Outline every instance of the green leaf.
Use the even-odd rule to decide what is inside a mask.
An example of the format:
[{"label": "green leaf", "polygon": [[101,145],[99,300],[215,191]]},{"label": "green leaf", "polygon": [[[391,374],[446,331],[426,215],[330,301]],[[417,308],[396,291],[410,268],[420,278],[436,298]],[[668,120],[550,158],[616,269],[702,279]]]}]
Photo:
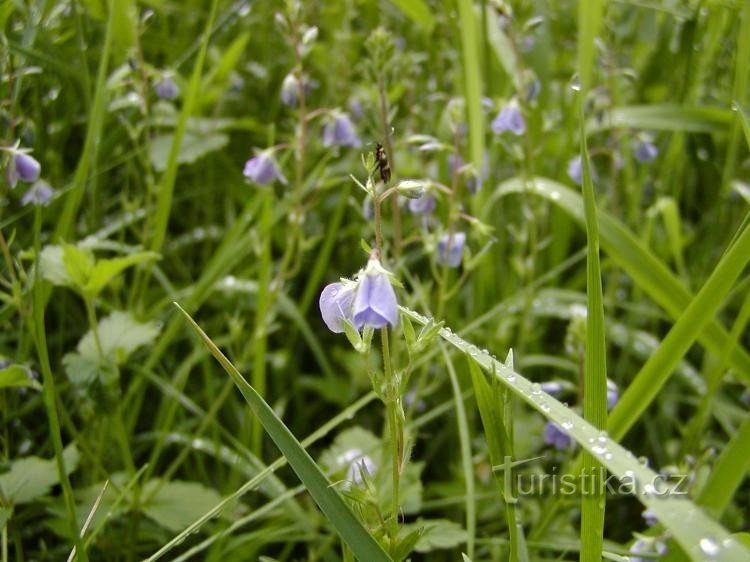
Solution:
[{"label": "green leaf", "polygon": [[482,169],[484,153],[484,117],[481,104],[482,94],[482,79],[480,65],[480,31],[477,21],[477,15],[474,9],[472,0],[457,0],[461,41],[463,72],[463,90],[468,115],[469,135],[469,144],[472,163],[478,171]]},{"label": "green leaf", "polygon": [[422,0],[389,0],[408,17],[421,26],[428,32],[432,30],[436,21],[429,6]]},{"label": "green leaf", "polygon": [[64,355],[63,362],[69,379],[76,385],[90,384],[98,378],[105,384],[112,382],[117,379],[117,365],[122,365],[135,350],[154,341],[161,330],[155,322],[141,323],[135,320],[129,312],[115,311],[98,323],[98,333],[103,359],[99,353],[93,333],[90,329],[78,343],[77,352]]},{"label": "green leaf", "polygon": [[186,528],[195,520],[214,507],[222,498],[216,491],[196,482],[173,481],[165,482],[159,479],[151,479],[143,486],[143,496],[149,498],[141,508],[146,515],[162,526],[174,532],[179,532]]},{"label": "green leaf", "polygon": [[500,26],[499,18],[495,17],[492,8],[488,6],[486,9],[491,11],[486,19],[486,27],[485,31],[487,39],[493,50],[500,64],[504,69],[508,76],[512,81],[517,92],[521,92],[523,87],[523,81],[521,69],[518,58],[516,49],[513,44]]},{"label": "green leaf", "polygon": [[83,287],[83,291],[91,295],[96,295],[100,293],[113,278],[126,269],[134,265],[154,260],[159,259],[159,254],[152,252],[140,252],[117,258],[101,259],[97,260],[94,267],[90,272],[89,278]]},{"label": "green leaf", "polygon": [[0,370],[0,389],[12,387],[29,387],[37,390],[41,390],[41,385],[31,377],[27,368],[20,365],[12,365]]},{"label": "green leaf", "polygon": [[272,409],[244,378],[234,366],[195,322],[190,315],[175,303],[186,318],[193,329],[199,336],[239,389],[253,412],[269,435],[285,457],[326,517],[359,560],[371,562],[390,561],[389,557],[375,539],[367,531],[325,476],[318,466]]},{"label": "green leaf", "polygon": [[[15,460],[11,463],[9,471],[0,475],[0,496],[13,505],[28,503],[49,493],[50,489],[59,482],[59,478],[56,461],[32,456]],[[64,450],[63,456],[67,473],[71,473],[77,466],[80,456],[75,445],[70,445]]]},{"label": "green leaf", "polygon": [[[225,133],[212,133],[205,135],[196,134],[191,132],[186,132],[182,141],[180,151],[177,157],[177,164],[191,164],[203,157],[226,147],[230,139]],[[150,159],[155,169],[160,172],[166,171],[169,159],[170,151],[174,142],[174,135],[170,133],[157,136],[151,143]]]},{"label": "green leaf", "polygon": [[62,257],[65,270],[73,286],[82,291],[88,282],[95,263],[93,255],[89,250],[85,250],[71,244],[65,244],[62,249]]},{"label": "green leaf", "polygon": [[[661,493],[657,487],[662,481],[657,473],[640,463],[635,456],[600,430],[586,421],[573,410],[541,390],[527,379],[483,351],[459,337],[452,330],[445,328],[440,333],[441,337],[455,347],[466,354],[482,368],[491,373],[516,396],[545,417],[563,427],[583,449],[593,455],[616,477],[631,490],[638,500],[652,512],[671,533],[692,560],[701,562],[707,558],[705,550],[709,548],[716,551],[714,558],[723,562],[743,562],[750,559],[750,551],[730,536],[725,529],[684,496]],[[404,307],[399,308],[415,322],[425,325],[430,319]]]},{"label": "green leaf", "polygon": [[12,515],[13,509],[9,507],[4,507],[0,506],[0,529],[4,528],[7,522]]},{"label": "green leaf", "polygon": [[467,541],[467,532],[458,524],[452,521],[441,519],[435,519],[431,520],[422,520],[404,526],[405,529],[418,528],[422,528],[422,534],[416,544],[415,549],[417,552],[424,553],[442,549],[456,548]]},{"label": "green leaf", "polygon": [[41,276],[54,285],[59,286],[65,286],[74,287],[74,282],[67,270],[64,261],[63,247],[58,245],[46,245],[40,253],[39,264]]}]

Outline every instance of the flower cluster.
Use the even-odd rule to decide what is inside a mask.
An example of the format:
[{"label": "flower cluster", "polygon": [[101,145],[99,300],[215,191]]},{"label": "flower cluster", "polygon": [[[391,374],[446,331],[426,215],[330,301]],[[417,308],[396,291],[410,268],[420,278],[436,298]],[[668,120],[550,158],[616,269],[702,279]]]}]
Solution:
[{"label": "flower cluster", "polygon": [[355,281],[344,280],[326,285],[320,296],[319,303],[322,319],[330,330],[335,333],[345,332],[345,322],[351,323],[358,331],[368,327],[378,329],[388,326],[396,326],[398,321],[398,305],[396,295],[390,280],[390,273],[385,270],[377,258],[371,257],[366,267],[360,271]]}]

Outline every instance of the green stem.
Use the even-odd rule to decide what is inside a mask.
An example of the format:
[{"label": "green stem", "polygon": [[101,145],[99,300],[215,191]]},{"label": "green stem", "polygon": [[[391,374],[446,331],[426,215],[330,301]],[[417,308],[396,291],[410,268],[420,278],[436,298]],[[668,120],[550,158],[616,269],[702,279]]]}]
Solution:
[{"label": "green stem", "polygon": [[69,527],[78,555],[78,562],[89,562],[83,541],[79,533],[73,491],[67,472],[63,455],[63,445],[60,425],[57,408],[57,397],[55,383],[49,359],[44,321],[46,290],[40,275],[39,261],[41,242],[40,236],[42,220],[41,215],[41,208],[37,206],[35,214],[34,237],[34,253],[37,265],[34,269],[35,273],[33,292],[34,305],[32,327],[43,379],[42,397],[49,423],[49,432],[54,450],[59,479],[62,487]]},{"label": "green stem", "polygon": [[392,367],[389,343],[389,335],[388,328],[384,327],[381,331],[383,362],[387,388],[386,400],[385,404],[389,430],[392,462],[392,501],[391,542],[394,547],[398,534],[398,526],[400,506],[399,494],[400,488],[400,470],[403,438],[401,425],[398,421],[398,411],[399,391]]},{"label": "green stem", "polygon": [[2,557],[2,562],[8,562],[8,547],[7,526],[7,522],[3,525],[1,541]]}]

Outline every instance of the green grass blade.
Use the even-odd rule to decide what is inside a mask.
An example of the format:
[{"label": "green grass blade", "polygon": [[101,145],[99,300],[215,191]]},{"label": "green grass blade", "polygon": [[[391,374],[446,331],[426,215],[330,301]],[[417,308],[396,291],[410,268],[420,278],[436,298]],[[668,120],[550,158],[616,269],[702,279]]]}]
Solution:
[{"label": "green grass blade", "polygon": [[471,160],[477,170],[481,169],[484,156],[484,118],[481,105],[482,91],[481,65],[479,33],[480,32],[472,0],[457,0],[461,38],[464,82],[463,90],[467,108],[469,131],[469,143]]},{"label": "green grass blade", "polygon": [[253,412],[266,431],[285,457],[326,517],[359,560],[368,562],[388,561],[391,559],[357,519],[352,511],[331,484],[311,457],[271,408],[196,323],[189,314],[176,304],[192,327],[237,386]]},{"label": "green grass blade", "polygon": [[[599,233],[597,212],[591,168],[585,134],[583,130],[583,109],[581,101],[579,108],[581,117],[580,138],[583,178],[583,192],[585,223],[587,238],[587,315],[583,391],[583,413],[586,420],[599,429],[604,429],[607,425],[606,351],[604,329],[604,315],[599,247]],[[599,562],[603,549],[603,535],[606,498],[604,487],[604,471],[595,457],[585,452],[583,458],[584,473],[592,476],[592,493],[582,495],[581,540],[581,561]]]},{"label": "green grass blade", "polygon": [[720,108],[700,106],[694,107],[664,104],[665,105],[630,106],[615,108],[603,115],[601,119],[590,119],[585,126],[587,135],[607,130],[623,128],[689,132],[690,133],[710,133],[724,131],[731,125],[732,115],[729,110]]},{"label": "green grass blade", "polygon": [[156,208],[151,240],[148,247],[153,251],[160,251],[165,238],[172,205],[173,195],[178,166],[178,158],[187,127],[188,120],[196,106],[201,87],[201,78],[214,20],[216,16],[219,0],[213,0],[198,53],[187,89],[185,93],[184,102],[174,134],[168,157],[166,169],[159,183]]},{"label": "green grass blade", "polygon": [[619,440],[634,424],[656,396],[681,359],[689,349],[709,320],[715,316],[738,277],[750,260],[750,228],[745,228],[735,244],[726,252],[708,279],[663,340],[656,352],[651,356],[624,393],[611,415],[609,429],[614,438]]},{"label": "green grass blade", "polygon": [[[611,260],[629,274],[637,285],[641,288],[674,319],[678,318],[691,302],[694,297],[679,279],[657,258],[619,221],[600,209],[598,215],[602,249],[606,252]],[[536,178],[525,183],[519,178],[513,178],[502,183],[497,189],[496,196],[501,197],[509,193],[534,193],[551,201],[567,213],[580,224],[584,224],[583,202],[581,196],[563,184],[544,178]],[[726,351],[727,332],[717,321],[712,319],[699,334],[698,340],[715,355],[719,356]],[[743,380],[746,384],[750,384],[750,356],[742,346],[734,346],[729,357],[729,363],[736,371],[737,376]]]},{"label": "green grass blade", "polygon": [[466,412],[462,398],[461,387],[451,358],[443,343],[439,342],[443,354],[452,388],[460,442],[462,466],[465,482],[466,496],[465,500],[467,535],[467,552],[470,557],[474,556],[474,545],[476,533],[476,504],[474,474],[470,432]]},{"label": "green grass blade", "polygon": [[[495,375],[497,379],[515,395],[546,417],[563,427],[578,443],[583,449],[592,454],[616,477],[624,483],[631,483],[629,487],[640,502],[653,512],[683,548],[692,561],[701,562],[707,559],[706,551],[716,552],[714,559],[724,562],[744,562],[750,558],[750,550],[731,537],[725,529],[684,496],[662,494],[657,487],[662,481],[657,473],[640,463],[631,453],[581,417],[574,411],[540,389],[524,377],[458,336],[448,328],[443,328],[439,333],[443,339],[467,355],[482,368]],[[430,319],[404,307],[399,308],[414,322],[425,325]]]}]

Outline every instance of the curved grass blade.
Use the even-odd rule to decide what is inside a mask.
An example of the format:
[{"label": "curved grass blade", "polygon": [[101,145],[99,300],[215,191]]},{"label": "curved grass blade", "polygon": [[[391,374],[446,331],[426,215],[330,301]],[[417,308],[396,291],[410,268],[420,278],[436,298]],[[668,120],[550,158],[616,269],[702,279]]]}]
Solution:
[{"label": "curved grass blade", "polygon": [[[657,258],[619,221],[604,211],[598,210],[598,217],[602,247],[612,261],[628,273],[637,284],[658,304],[667,311],[676,320],[695,297],[674,274]],[[526,182],[519,178],[513,178],[501,183],[496,192],[496,196],[501,197],[509,193],[534,193],[549,200],[567,213],[580,224],[584,224],[583,202],[581,196],[562,184],[546,178],[537,177]],[[698,341],[718,357],[726,352],[727,332],[718,321],[711,319],[698,336]],[[750,355],[742,346],[733,346],[727,362],[736,370],[737,376],[750,385]]]},{"label": "curved grass blade", "polygon": [[[545,393],[527,379],[483,351],[454,334],[450,329],[444,328],[438,333],[444,340],[468,355],[469,359],[496,377],[498,381],[530,406],[565,429],[579,444],[582,448],[594,456],[616,477],[629,487],[640,502],[655,514],[662,524],[671,531],[674,537],[692,560],[701,562],[709,558],[726,562],[743,562],[750,559],[750,550],[735,539],[718,523],[708,516],[692,502],[682,496],[666,494],[658,474],[640,463],[631,453],[556,399]],[[410,309],[399,307],[414,322],[425,325],[430,319]]]},{"label": "curved grass blade", "polygon": [[666,104],[660,105],[627,106],[612,109],[601,118],[589,120],[586,125],[586,134],[590,135],[599,132],[617,128],[675,131],[694,133],[711,133],[727,130],[732,122],[732,115],[730,111],[725,109],[712,107],[690,107]]},{"label": "curved grass blade", "polygon": [[225,356],[185,310],[175,303],[191,326],[234,382],[263,427],[280,450],[322,511],[358,559],[364,562],[390,561],[391,559],[357,519],[352,511],[337,492],[311,457],[272,409]]}]

